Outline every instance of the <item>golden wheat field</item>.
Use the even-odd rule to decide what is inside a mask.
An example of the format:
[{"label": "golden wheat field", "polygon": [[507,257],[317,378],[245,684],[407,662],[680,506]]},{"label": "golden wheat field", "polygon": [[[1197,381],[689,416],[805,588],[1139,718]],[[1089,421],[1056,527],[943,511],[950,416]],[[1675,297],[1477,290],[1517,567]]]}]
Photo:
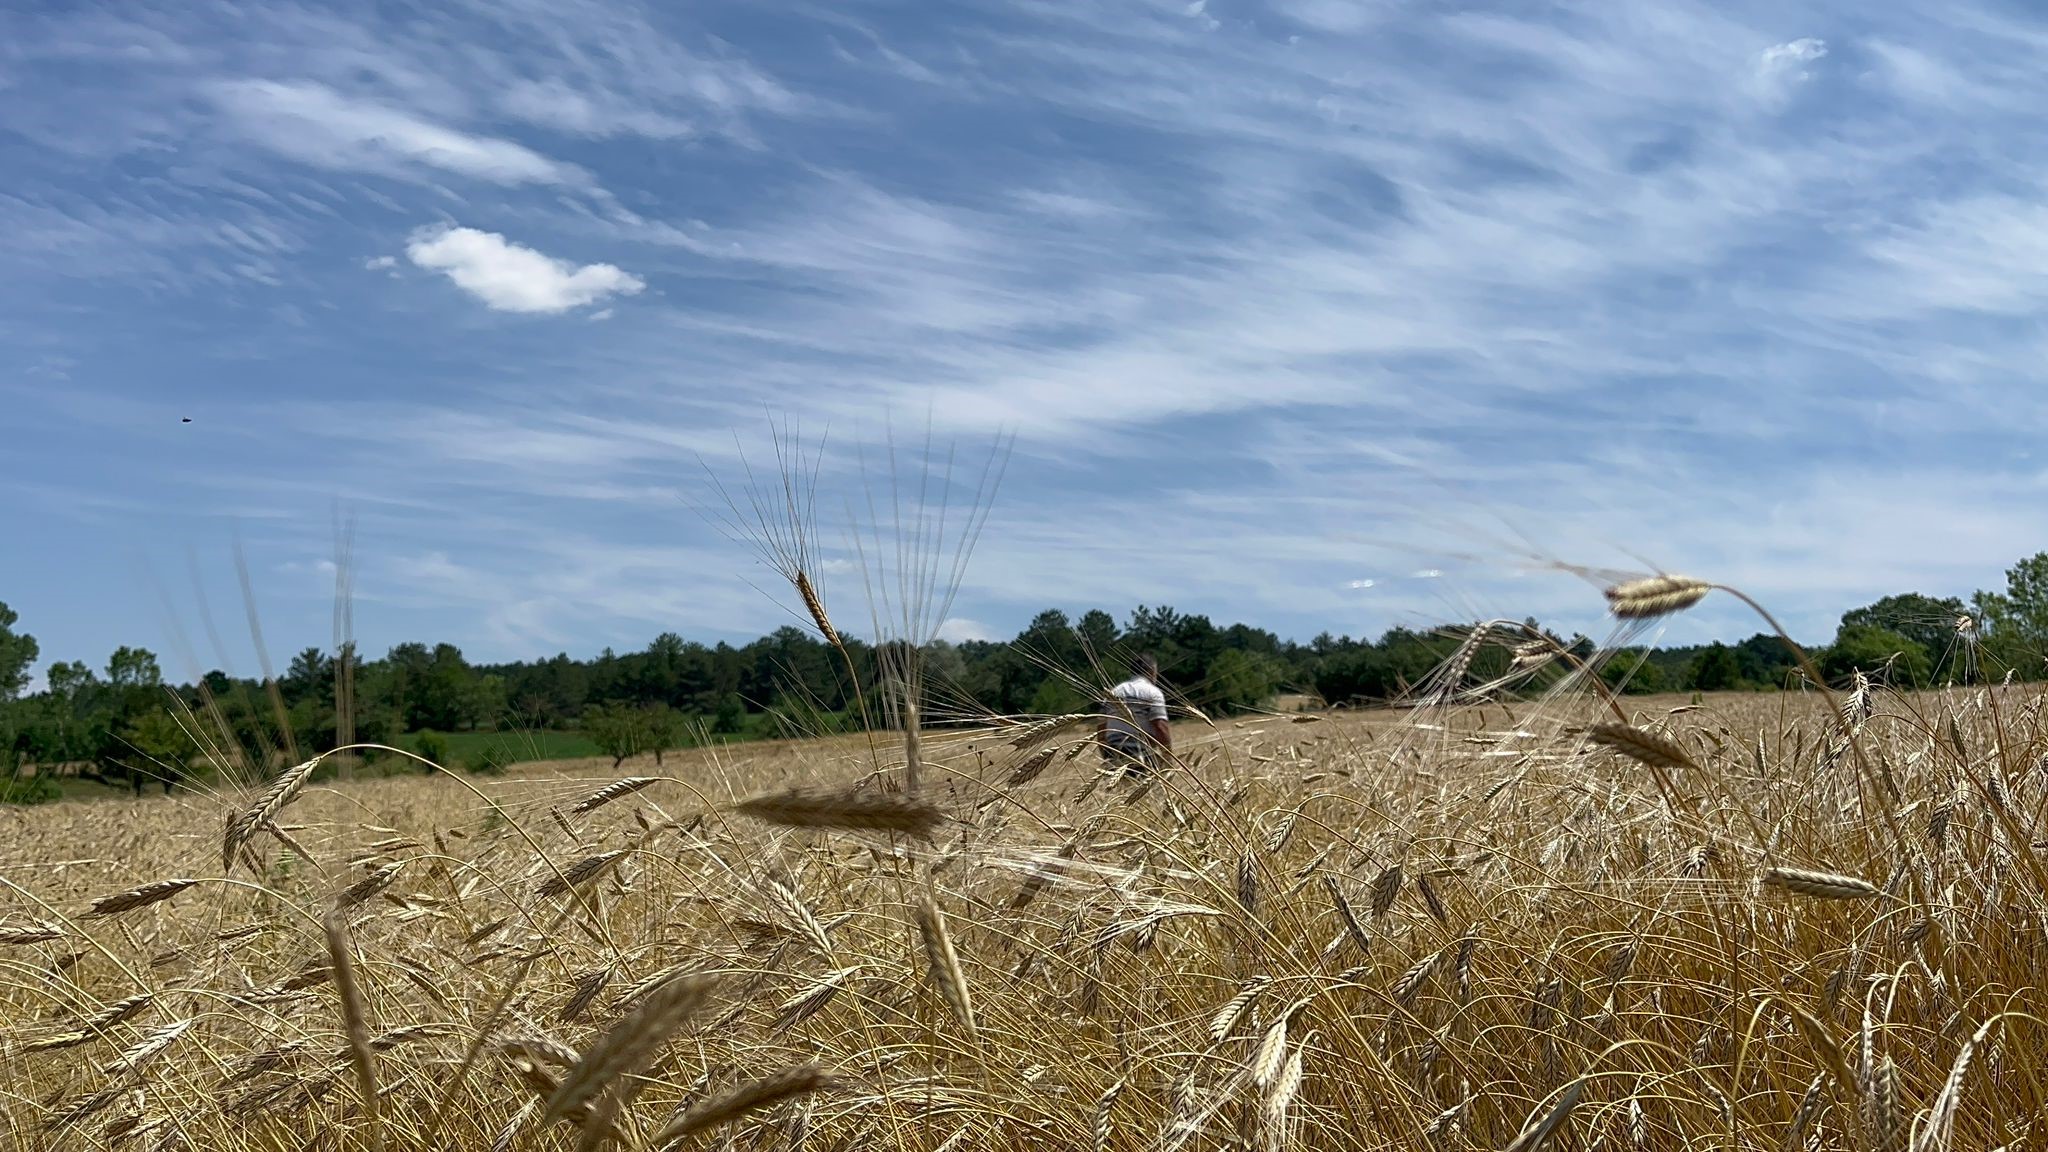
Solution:
[{"label": "golden wheat field", "polygon": [[268,791],[58,806],[0,814],[0,1138],[17,1149],[1226,1149],[1971,1149],[2048,1147],[2048,1065],[2041,1036],[2048,876],[2035,839],[2047,792],[2040,694],[2026,686],[1910,696],[1856,692],[1837,715],[1813,693],[1626,701],[1628,728],[1596,701],[1224,720],[1177,728],[1184,765],[1145,785],[1101,776],[1083,723],[926,735],[919,797],[892,790],[900,750],[852,739],[671,756],[667,765],[557,764],[499,779],[420,776],[339,784],[287,777]]}]

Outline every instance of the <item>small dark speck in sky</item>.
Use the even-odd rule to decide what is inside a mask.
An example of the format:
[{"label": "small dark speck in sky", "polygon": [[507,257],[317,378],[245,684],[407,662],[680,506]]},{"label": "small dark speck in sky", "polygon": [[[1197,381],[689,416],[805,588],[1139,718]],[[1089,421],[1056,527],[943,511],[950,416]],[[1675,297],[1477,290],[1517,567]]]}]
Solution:
[{"label": "small dark speck in sky", "polygon": [[181,423],[190,424],[192,421],[190,417],[184,417],[181,419]]}]

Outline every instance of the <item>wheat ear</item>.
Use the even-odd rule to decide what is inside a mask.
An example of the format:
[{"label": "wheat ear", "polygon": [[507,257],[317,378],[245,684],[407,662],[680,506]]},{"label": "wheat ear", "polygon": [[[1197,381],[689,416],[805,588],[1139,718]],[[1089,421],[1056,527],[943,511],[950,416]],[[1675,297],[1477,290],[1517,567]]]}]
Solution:
[{"label": "wheat ear", "polygon": [[625,796],[637,792],[662,779],[655,776],[636,776],[620,779],[599,789],[569,809],[572,814],[584,814]]},{"label": "wheat ear", "polygon": [[1660,768],[1697,770],[1698,766],[1686,751],[1674,741],[1643,729],[1625,725],[1608,723],[1593,726],[1589,731],[1589,738],[1596,744],[1610,748],[1636,761]]},{"label": "wheat ear", "polygon": [[806,609],[825,640],[835,648],[844,649],[843,641],[829,618],[824,605],[808,573],[798,569],[793,580],[796,589]]},{"label": "wheat ear", "polygon": [[1573,1082],[1545,1114],[1525,1128],[1507,1147],[1506,1152],[1532,1152],[1544,1145],[1573,1110],[1584,1090],[1585,1081],[1581,1079]]},{"label": "wheat ear", "polygon": [[832,1079],[814,1062],[793,1067],[773,1076],[743,1084],[725,1094],[694,1105],[662,1128],[651,1141],[651,1147],[660,1148],[690,1136],[728,1123],[781,1102],[820,1091],[830,1085]]},{"label": "wheat ear", "polygon": [[178,878],[150,883],[102,898],[94,902],[86,916],[111,916],[163,901],[199,883],[198,879]]},{"label": "wheat ear", "polygon": [[1764,884],[1815,898],[1845,900],[1874,898],[1883,894],[1879,888],[1858,877],[1833,873],[1780,867],[1772,867],[1764,873],[1762,879]]},{"label": "wheat ear", "polygon": [[935,805],[912,797],[875,791],[797,789],[754,797],[734,805],[734,810],[764,822],[792,827],[899,832],[927,841],[944,817]]},{"label": "wheat ear", "polygon": [[967,983],[942,915],[928,893],[920,896],[915,910],[918,930],[924,946],[932,975],[953,1015],[970,1036],[979,1036]]},{"label": "wheat ear", "polygon": [[0,925],[0,944],[19,945],[39,943],[61,938],[67,934],[61,926],[43,921],[30,921],[24,924]]},{"label": "wheat ear", "polygon": [[550,1123],[585,1105],[616,1077],[641,1067],[669,1037],[708,1002],[713,981],[707,976],[678,977],[649,992],[638,1007],[594,1045],[551,1093],[542,1121]]},{"label": "wheat ear", "polygon": [[1612,612],[1618,618],[1628,620],[1643,620],[1652,619],[1687,609],[1702,600],[1713,586],[1705,581],[1679,575],[1659,575],[1615,584],[1602,591]]},{"label": "wheat ear", "polygon": [[276,815],[299,795],[323,757],[315,757],[290,769],[273,782],[247,811],[237,816],[231,815],[227,823],[223,847],[223,870],[230,868],[236,850],[260,829],[273,823]]}]

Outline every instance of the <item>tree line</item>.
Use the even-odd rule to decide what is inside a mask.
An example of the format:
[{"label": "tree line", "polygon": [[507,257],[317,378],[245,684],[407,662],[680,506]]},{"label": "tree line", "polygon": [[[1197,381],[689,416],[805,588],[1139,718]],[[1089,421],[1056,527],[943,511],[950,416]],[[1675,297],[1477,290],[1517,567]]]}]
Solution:
[{"label": "tree line", "polygon": [[[207,672],[197,684],[168,684],[153,653],[124,645],[99,669],[78,661],[51,663],[40,692],[22,695],[40,651],[13,611],[0,603],[0,796],[49,795],[49,783],[23,778],[24,765],[66,765],[110,781],[174,783],[231,746],[270,761],[286,753],[310,754],[348,742],[395,744],[405,737],[432,759],[448,733],[574,729],[615,758],[714,740],[851,730],[862,723],[854,685],[875,683],[875,647],[849,637],[844,655],[804,628],[786,626],[743,646],[698,643],[666,631],[639,651],[474,664],[453,644],[403,643],[370,660],[352,650],[302,649],[272,683]],[[1246,624],[1217,625],[1206,616],[1141,605],[1120,622],[1103,610],[1041,612],[1011,641],[934,642],[925,647],[926,717],[937,723],[1085,710],[1131,652],[1152,653],[1176,699],[1211,714],[1261,707],[1285,691],[1339,704],[1413,699],[1461,648],[1460,687],[1501,683],[1528,692],[1566,673],[1562,664],[1545,678],[1514,675],[1530,636],[1588,663],[1612,689],[1625,692],[1763,690],[1789,687],[1800,672],[1778,637],[1762,632],[1736,643],[1664,648],[1602,648],[1588,637],[1542,634],[1534,621],[1490,632],[1470,624],[1434,629],[1393,628],[1372,639],[1324,633],[1303,644]],[[1903,592],[1844,613],[1832,641],[1813,650],[1817,665],[1832,680],[1862,672],[1901,687],[2048,676],[2048,552],[2008,569],[2005,589],[1964,599]],[[482,771],[496,767],[487,751],[466,766]]]}]

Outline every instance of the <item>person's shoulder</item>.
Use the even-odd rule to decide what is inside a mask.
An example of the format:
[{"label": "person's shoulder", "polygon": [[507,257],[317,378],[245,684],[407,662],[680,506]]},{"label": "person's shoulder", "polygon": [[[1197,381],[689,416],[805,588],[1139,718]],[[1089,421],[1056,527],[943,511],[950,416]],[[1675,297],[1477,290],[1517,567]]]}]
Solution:
[{"label": "person's shoulder", "polygon": [[1126,683],[1132,695],[1139,696],[1149,701],[1163,703],[1165,699],[1163,691],[1158,685],[1145,678],[1134,678]]}]

